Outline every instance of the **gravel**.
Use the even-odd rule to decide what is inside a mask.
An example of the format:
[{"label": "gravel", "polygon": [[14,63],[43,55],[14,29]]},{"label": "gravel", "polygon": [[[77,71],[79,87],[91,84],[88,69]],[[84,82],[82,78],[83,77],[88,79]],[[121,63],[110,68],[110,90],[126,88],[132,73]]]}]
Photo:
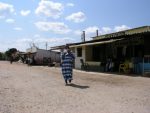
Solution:
[{"label": "gravel", "polygon": [[80,71],[78,70],[74,70],[74,79],[72,84],[68,86],[65,85],[63,78],[61,74],[61,68],[38,66],[28,66],[24,64],[16,63],[11,64],[8,62],[0,61],[0,113],[150,113],[150,78],[142,77],[135,77],[119,75],[89,72]]}]

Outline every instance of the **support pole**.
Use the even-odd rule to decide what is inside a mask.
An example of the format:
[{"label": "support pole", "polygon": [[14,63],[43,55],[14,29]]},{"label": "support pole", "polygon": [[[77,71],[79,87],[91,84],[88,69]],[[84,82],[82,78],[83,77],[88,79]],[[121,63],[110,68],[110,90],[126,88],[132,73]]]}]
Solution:
[{"label": "support pole", "polygon": [[142,68],[143,66],[142,70],[142,74],[144,77],[144,56],[143,58],[143,63]]}]

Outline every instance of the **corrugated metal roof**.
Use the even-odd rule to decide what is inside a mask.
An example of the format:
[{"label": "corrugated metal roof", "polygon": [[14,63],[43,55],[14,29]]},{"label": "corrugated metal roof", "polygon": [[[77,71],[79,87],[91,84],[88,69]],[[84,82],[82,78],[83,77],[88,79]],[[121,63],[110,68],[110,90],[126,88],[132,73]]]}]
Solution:
[{"label": "corrugated metal roof", "polygon": [[88,46],[93,45],[99,45],[109,43],[115,42],[123,39],[113,39],[111,40],[106,41],[96,42],[86,43],[77,45],[73,45],[69,46],[72,47],[70,48],[75,47]]},{"label": "corrugated metal roof", "polygon": [[145,27],[141,27],[129,30],[125,31],[125,34],[128,35],[138,34],[141,33],[150,32],[150,26],[143,26]]},{"label": "corrugated metal roof", "polygon": [[131,35],[143,33],[150,32],[150,26],[142,26],[144,27],[140,27],[132,29],[122,31],[108,34],[97,36],[99,37],[92,37],[94,41],[95,40],[109,38],[118,37],[122,36]]},{"label": "corrugated metal roof", "polygon": [[[140,27],[132,29],[127,30],[114,33],[103,35],[97,37],[93,37],[93,40],[83,42],[68,44],[70,47],[78,47],[82,46],[91,45],[102,44],[109,43],[119,40],[121,40],[127,36],[132,35],[144,33],[150,33],[150,26],[142,26],[144,27]],[[54,50],[52,49],[59,49],[64,47],[64,45],[59,46],[53,47],[50,49]]]}]

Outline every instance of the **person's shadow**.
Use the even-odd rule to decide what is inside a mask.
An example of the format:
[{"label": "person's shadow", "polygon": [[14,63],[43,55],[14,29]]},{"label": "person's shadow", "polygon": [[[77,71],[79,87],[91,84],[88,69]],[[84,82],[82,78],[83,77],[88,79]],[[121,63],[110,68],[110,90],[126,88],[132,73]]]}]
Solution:
[{"label": "person's shadow", "polygon": [[68,86],[72,86],[71,87],[82,89],[86,89],[90,87],[89,86],[85,86],[79,85],[72,83],[70,84],[66,85]]}]

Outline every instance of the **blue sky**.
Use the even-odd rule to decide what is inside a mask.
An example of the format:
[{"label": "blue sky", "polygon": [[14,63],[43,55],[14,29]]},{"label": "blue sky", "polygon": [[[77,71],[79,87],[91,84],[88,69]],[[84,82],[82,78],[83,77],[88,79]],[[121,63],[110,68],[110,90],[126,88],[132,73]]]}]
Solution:
[{"label": "blue sky", "polygon": [[44,0],[0,0],[0,51],[5,51],[10,48],[14,47],[22,51],[24,51],[32,45],[33,43],[40,48],[45,48],[45,43],[47,42],[49,47],[63,44],[73,42],[79,42],[81,39],[81,33],[84,29],[86,32],[86,40],[90,40],[92,36],[95,36],[97,28],[100,34],[105,34],[109,33],[123,30],[143,26],[150,25],[150,13],[149,15],[150,7],[150,0],[87,0]]}]

